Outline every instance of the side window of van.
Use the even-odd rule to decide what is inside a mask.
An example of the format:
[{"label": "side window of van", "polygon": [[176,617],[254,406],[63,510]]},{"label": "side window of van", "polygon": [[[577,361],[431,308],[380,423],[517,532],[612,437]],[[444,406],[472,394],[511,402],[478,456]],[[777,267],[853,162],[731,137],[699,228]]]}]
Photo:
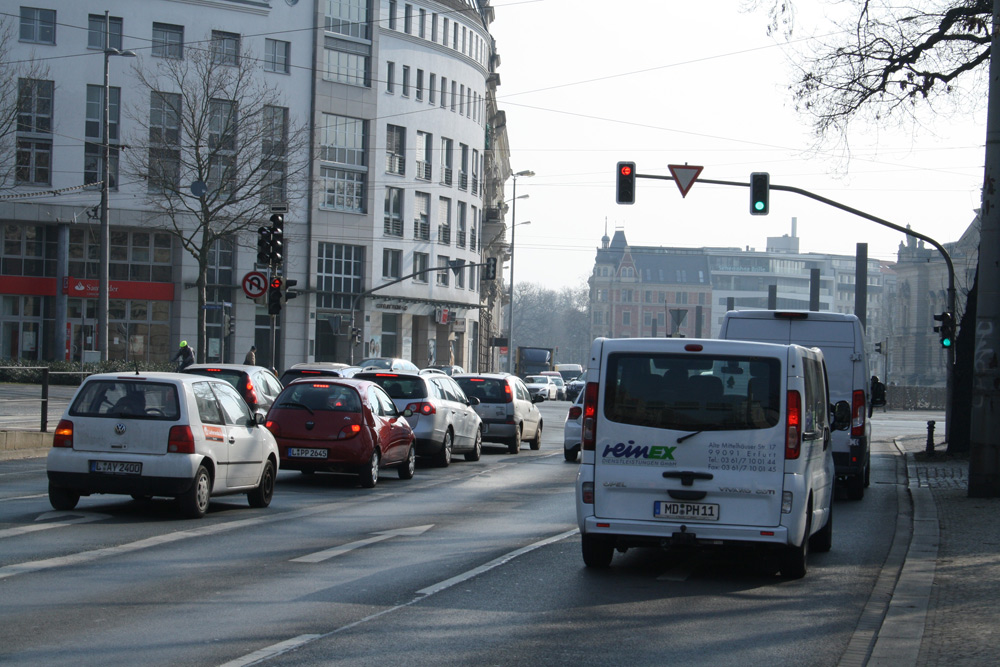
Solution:
[{"label": "side window of van", "polygon": [[804,421],[803,436],[808,439],[822,438],[827,419],[828,410],[825,386],[823,366],[821,362],[815,359],[803,359],[804,380],[806,395],[803,399],[803,413]]}]

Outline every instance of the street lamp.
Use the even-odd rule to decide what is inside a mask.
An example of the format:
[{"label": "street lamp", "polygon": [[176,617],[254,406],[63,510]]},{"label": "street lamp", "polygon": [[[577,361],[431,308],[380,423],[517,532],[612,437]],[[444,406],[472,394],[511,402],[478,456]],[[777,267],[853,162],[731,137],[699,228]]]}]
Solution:
[{"label": "street lamp", "polygon": [[108,199],[109,199],[110,155],[109,129],[110,125],[110,106],[109,61],[112,56],[135,57],[136,53],[130,50],[120,50],[110,46],[110,20],[109,13],[106,9],[105,16],[103,108],[102,147],[102,175],[100,217],[101,222],[100,239],[100,276],[98,302],[98,340],[100,344],[102,361],[108,361],[109,333],[109,287],[110,241]]},{"label": "street lamp", "polygon": [[509,296],[509,312],[507,338],[508,352],[507,359],[508,373],[513,373],[514,370],[513,366],[514,350],[512,345],[514,305],[514,249],[516,221],[516,201],[518,197],[516,193],[516,185],[518,177],[530,177],[536,174],[530,170],[525,170],[512,174],[513,184],[511,239],[510,275]]}]

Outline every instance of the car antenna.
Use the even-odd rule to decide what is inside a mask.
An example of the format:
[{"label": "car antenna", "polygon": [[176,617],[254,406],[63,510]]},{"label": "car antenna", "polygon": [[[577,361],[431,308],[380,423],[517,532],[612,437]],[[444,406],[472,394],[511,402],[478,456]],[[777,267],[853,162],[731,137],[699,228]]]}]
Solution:
[{"label": "car antenna", "polygon": [[138,360],[136,359],[134,363],[135,363],[135,373],[137,376],[140,375],[140,372]]}]

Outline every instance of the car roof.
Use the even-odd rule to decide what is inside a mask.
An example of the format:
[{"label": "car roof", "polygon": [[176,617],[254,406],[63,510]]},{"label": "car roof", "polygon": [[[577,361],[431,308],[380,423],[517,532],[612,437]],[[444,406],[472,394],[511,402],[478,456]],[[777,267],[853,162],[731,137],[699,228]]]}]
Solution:
[{"label": "car roof", "polygon": [[264,366],[252,365],[224,363],[203,363],[201,364],[193,364],[184,368],[181,372],[187,372],[193,370],[220,369],[221,370],[240,371],[248,373],[263,371],[272,372]]},{"label": "car roof", "polygon": [[286,371],[290,370],[311,369],[321,370],[322,369],[328,369],[337,370],[350,367],[349,364],[338,362],[301,362],[291,365]]},{"label": "car roof", "polygon": [[201,381],[208,381],[217,382],[229,385],[223,379],[207,376],[173,372],[155,371],[137,373],[127,372],[111,372],[94,374],[84,378],[84,383],[101,380],[111,380],[120,381],[124,380],[170,382],[188,384]]},{"label": "car roof", "polygon": [[292,386],[312,383],[319,384],[333,384],[356,387],[359,391],[371,386],[380,386],[372,380],[353,378],[347,378],[332,376],[319,376],[321,377],[303,378],[297,378],[288,384],[285,389],[291,388]]}]

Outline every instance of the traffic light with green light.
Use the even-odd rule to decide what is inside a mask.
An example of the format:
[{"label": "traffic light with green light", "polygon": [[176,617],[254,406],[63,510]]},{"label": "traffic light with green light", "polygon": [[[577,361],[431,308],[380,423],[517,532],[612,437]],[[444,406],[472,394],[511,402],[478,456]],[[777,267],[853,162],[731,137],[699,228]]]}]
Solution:
[{"label": "traffic light with green light", "polygon": [[767,215],[769,212],[769,173],[765,172],[753,172],[750,177],[750,215]]},{"label": "traffic light with green light", "polygon": [[943,348],[951,348],[955,343],[956,326],[955,321],[954,314],[949,311],[945,311],[938,315],[934,315],[933,319],[942,323],[938,326],[934,327],[934,331],[940,333],[940,341]]}]

